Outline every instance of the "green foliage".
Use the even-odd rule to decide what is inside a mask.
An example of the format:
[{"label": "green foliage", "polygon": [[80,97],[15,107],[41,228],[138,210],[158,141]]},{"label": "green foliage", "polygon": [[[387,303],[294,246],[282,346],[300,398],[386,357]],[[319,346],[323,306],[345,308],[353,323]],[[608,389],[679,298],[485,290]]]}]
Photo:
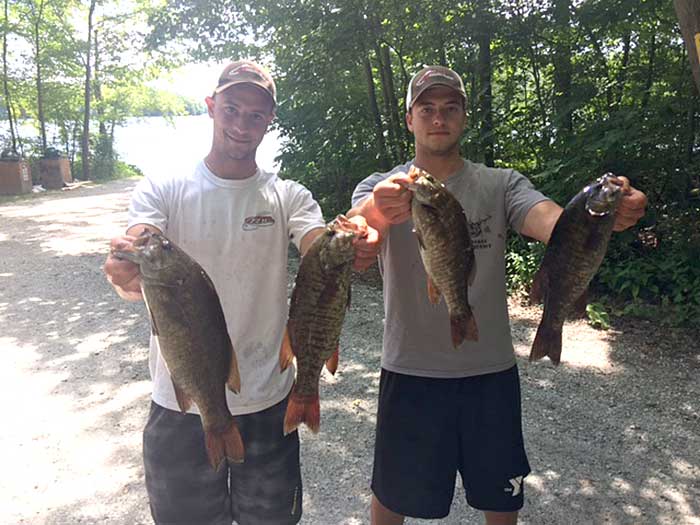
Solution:
[{"label": "green foliage", "polygon": [[601,303],[594,302],[588,304],[586,307],[586,312],[589,322],[593,327],[605,330],[611,328],[609,316],[604,307]]},{"label": "green foliage", "polygon": [[673,325],[682,325],[696,322],[700,314],[700,267],[697,263],[700,253],[700,207],[691,207],[659,214],[657,225],[643,231],[641,238],[626,242],[625,238],[615,239],[597,277],[597,284],[602,292],[608,294],[617,306],[617,314],[630,314],[644,316],[653,316]]},{"label": "green foliage", "polygon": [[510,294],[521,296],[525,296],[529,291],[533,278],[539,267],[545,248],[542,243],[529,241],[519,236],[509,237],[506,258],[506,278],[507,288]]}]

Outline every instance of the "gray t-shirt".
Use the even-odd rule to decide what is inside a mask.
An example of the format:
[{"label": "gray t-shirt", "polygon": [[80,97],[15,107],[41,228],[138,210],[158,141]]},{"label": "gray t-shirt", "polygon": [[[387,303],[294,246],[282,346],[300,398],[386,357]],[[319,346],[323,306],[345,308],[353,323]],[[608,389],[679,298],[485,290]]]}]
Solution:
[{"label": "gray t-shirt", "polygon": [[[453,378],[485,374],[506,370],[515,364],[508,314],[505,278],[505,259],[506,237],[508,226],[519,233],[525,217],[534,205],[547,199],[521,174],[513,170],[491,168],[465,160],[463,167],[445,181],[446,186],[462,205],[468,220],[476,261],[475,279],[469,290],[469,301],[479,329],[479,342],[464,342],[457,350],[453,348],[447,309],[443,299],[437,306],[428,301],[426,274],[420,256],[412,220],[390,227],[380,253],[380,267],[382,271],[385,314],[382,367],[393,372],[424,377]],[[354,207],[370,194],[377,183],[398,172],[408,172],[412,161],[385,173],[375,173],[358,184],[351,198]]]}]

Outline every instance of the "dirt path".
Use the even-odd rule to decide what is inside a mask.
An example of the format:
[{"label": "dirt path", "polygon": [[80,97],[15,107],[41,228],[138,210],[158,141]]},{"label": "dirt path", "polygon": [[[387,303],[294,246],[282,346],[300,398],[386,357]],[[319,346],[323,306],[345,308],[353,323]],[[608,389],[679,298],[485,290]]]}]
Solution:
[{"label": "dirt path", "polygon": [[[141,436],[150,390],[147,368],[147,328],[142,305],[122,302],[106,283],[100,268],[106,254],[107,239],[123,230],[132,181],[118,181],[104,185],[42,195],[38,198],[0,203],[0,383],[6,408],[0,439],[0,524],[150,524],[142,478]],[[526,443],[534,473],[526,479],[526,503],[521,524],[700,524],[700,355],[698,339],[679,336],[647,323],[598,332],[580,322],[567,325],[563,365],[555,370],[546,362],[529,365],[526,358],[540,312],[513,305],[511,310],[522,381]],[[368,524],[369,480],[371,470],[382,321],[381,292],[364,278],[354,283],[352,308],[344,325],[340,370],[335,378],[324,377],[322,388],[322,428],[318,436],[302,431],[302,457],[305,488],[303,525]],[[450,516],[438,522],[446,524],[481,523],[479,514],[466,508],[459,486]],[[291,261],[290,276],[297,270]]]}]

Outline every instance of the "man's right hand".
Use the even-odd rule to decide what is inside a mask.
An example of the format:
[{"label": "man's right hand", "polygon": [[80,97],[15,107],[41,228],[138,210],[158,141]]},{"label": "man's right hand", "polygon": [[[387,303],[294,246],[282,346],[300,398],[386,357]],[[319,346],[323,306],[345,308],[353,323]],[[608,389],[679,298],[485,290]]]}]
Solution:
[{"label": "man's right hand", "polygon": [[373,190],[373,198],[375,209],[381,213],[390,224],[399,224],[404,222],[411,217],[411,201],[412,195],[411,191],[407,189],[407,185],[413,182],[412,178],[406,173],[398,173],[389,177],[375,186]]},{"label": "man's right hand", "polygon": [[115,250],[120,250],[129,249],[136,237],[128,236],[114,237],[110,243],[110,252],[104,265],[103,269],[109,282],[112,284],[119,296],[128,301],[137,301],[142,299],[141,286],[141,280],[139,266],[133,262],[115,257],[112,253]]}]

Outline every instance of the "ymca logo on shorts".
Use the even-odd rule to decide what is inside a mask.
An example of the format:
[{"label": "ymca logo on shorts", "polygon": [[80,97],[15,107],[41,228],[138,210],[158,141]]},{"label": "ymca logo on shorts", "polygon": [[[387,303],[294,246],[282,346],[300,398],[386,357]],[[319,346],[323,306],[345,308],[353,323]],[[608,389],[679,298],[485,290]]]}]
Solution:
[{"label": "ymca logo on shorts", "polygon": [[504,492],[511,492],[513,497],[517,496],[521,493],[522,489],[523,476],[517,476],[509,480],[510,486],[505,488],[504,487]]}]

